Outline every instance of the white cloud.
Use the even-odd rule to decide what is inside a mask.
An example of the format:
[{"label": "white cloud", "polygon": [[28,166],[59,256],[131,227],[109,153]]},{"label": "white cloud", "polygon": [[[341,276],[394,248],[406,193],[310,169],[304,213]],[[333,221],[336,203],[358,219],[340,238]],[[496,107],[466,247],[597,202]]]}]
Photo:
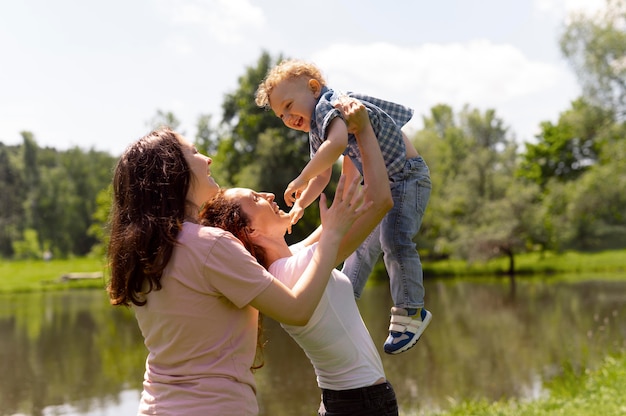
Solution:
[{"label": "white cloud", "polygon": [[[331,88],[361,92],[398,102],[413,107],[418,115],[427,114],[430,108],[438,104],[448,104],[457,112],[466,104],[478,109],[495,108],[506,123],[511,125],[517,136],[524,139],[532,137],[539,119],[545,120],[557,115],[566,108],[576,91],[574,78],[565,67],[529,59],[518,49],[511,45],[493,43],[486,40],[477,40],[465,43],[431,44],[409,47],[380,43],[364,45],[336,44],[318,52],[311,58],[323,71]],[[408,128],[420,128],[421,117],[414,117]],[[563,91],[574,91],[572,96],[565,95]]]},{"label": "white cloud", "polygon": [[438,44],[428,44],[415,47],[405,47],[381,43],[366,45],[337,44],[317,53],[312,58],[329,76],[329,85],[342,89],[369,92],[362,90],[385,91],[394,95],[415,95],[415,101],[444,102],[455,106],[469,103],[492,106],[544,90],[557,83],[564,74],[563,69],[547,63],[530,61],[521,51],[510,45],[497,45],[485,40],[466,43]]},{"label": "white cloud", "polygon": [[254,5],[248,0],[166,0],[160,4],[163,14],[170,17],[173,23],[182,26],[189,25],[202,27],[221,43],[226,44],[237,44],[242,43],[250,32],[262,29],[267,22],[263,11],[260,7]]},{"label": "white cloud", "polygon": [[180,55],[192,55],[195,51],[193,47],[189,42],[184,36],[177,35],[175,36],[171,36],[166,43],[167,47],[172,50],[176,53]]}]

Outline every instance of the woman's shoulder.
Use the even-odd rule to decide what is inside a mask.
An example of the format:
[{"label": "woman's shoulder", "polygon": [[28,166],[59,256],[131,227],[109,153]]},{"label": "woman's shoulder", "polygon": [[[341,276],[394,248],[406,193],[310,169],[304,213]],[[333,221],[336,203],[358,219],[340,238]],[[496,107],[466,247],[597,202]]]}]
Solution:
[{"label": "woman's shoulder", "polygon": [[222,261],[227,263],[237,259],[239,264],[248,263],[252,264],[264,270],[245,248],[242,242],[229,232],[219,228],[200,225],[192,223],[184,223],[182,232],[179,235],[178,241],[180,245],[206,259],[211,259],[211,263]]},{"label": "woman's shoulder", "polygon": [[196,223],[185,221],[182,228],[182,233],[189,235],[202,236],[221,235],[228,232],[224,230],[216,227],[206,226]]},{"label": "woman's shoulder", "polygon": [[229,244],[232,242],[240,243],[231,233],[222,229],[189,222],[185,222],[183,225],[182,230],[179,236],[179,241],[183,243],[205,244],[212,245],[221,242]]}]

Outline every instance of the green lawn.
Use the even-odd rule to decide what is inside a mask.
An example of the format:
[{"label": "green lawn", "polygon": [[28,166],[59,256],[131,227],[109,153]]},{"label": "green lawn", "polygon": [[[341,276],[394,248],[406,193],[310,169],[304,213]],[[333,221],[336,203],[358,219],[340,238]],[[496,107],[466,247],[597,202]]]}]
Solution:
[{"label": "green lawn", "polygon": [[62,282],[60,277],[66,273],[81,272],[104,272],[104,263],[103,259],[87,258],[74,258],[76,259],[46,261],[40,260],[18,261],[0,261],[0,293],[29,292],[43,290],[61,290],[71,288],[104,288],[105,284],[104,279],[85,280]]},{"label": "green lawn", "polygon": [[[515,269],[518,274],[538,274],[567,273],[565,274],[588,273],[603,274],[626,273],[626,249],[588,253],[575,252],[553,253],[526,253],[515,256]],[[424,271],[436,276],[443,275],[452,275],[456,276],[493,274],[502,273],[508,269],[508,258],[499,258],[486,262],[480,262],[468,263],[462,260],[443,260],[435,262],[424,261]]]},{"label": "green lawn", "polygon": [[525,402],[515,401],[504,401],[493,403],[485,401],[478,401],[462,403],[445,412],[437,413],[438,416],[533,416],[549,416],[556,415],[579,416],[609,416],[626,414],[626,358],[626,353],[615,357],[610,356],[606,358],[602,366],[594,371],[587,371],[582,374],[569,373],[553,380],[547,385],[546,397],[537,400]]}]

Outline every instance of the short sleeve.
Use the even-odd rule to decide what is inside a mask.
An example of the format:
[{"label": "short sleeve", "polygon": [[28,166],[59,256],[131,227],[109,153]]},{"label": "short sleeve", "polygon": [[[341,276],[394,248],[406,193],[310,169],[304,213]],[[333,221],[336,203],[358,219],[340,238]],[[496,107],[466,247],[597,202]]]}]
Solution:
[{"label": "short sleeve", "polygon": [[227,298],[238,307],[243,307],[250,303],[254,298],[269,286],[274,278],[245,248],[241,242],[228,232],[222,231],[217,237],[215,242],[207,254],[204,265],[204,275],[214,289]]}]

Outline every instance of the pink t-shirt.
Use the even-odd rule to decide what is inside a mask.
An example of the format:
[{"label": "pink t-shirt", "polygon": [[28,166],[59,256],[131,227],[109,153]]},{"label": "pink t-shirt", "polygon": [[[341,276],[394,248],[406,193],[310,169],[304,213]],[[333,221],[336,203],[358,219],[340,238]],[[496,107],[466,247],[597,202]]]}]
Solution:
[{"label": "pink t-shirt", "polygon": [[254,259],[234,236],[220,229],[185,222],[171,259],[164,271],[161,290],[149,292],[146,306],[133,308],[149,354],[147,358],[143,392],[138,415],[258,415],[254,375],[251,371],[256,351],[258,311],[247,304],[272,283],[273,277]]}]

